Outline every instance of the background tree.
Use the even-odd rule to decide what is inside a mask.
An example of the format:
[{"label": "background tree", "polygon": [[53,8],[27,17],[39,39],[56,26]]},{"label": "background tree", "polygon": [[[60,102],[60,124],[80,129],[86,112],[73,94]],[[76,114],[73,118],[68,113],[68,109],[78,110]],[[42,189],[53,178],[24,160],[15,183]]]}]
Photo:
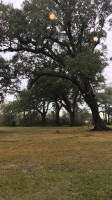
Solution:
[{"label": "background tree", "polygon": [[75,126],[76,122],[76,110],[78,106],[79,96],[80,98],[79,93],[79,91],[74,85],[69,83],[69,86],[68,91],[63,92],[61,98],[63,99],[60,99],[61,104],[66,110],[69,114],[70,118],[70,126]]},{"label": "background tree", "polygon": [[92,125],[92,115],[88,110],[87,108],[78,108],[77,113],[77,117],[76,121],[77,125],[81,126],[79,125],[85,125],[86,123],[84,122],[88,121],[90,125],[91,123]]},{"label": "background tree", "polygon": [[18,122],[18,101],[14,101],[7,104],[4,104],[4,107],[2,113],[3,111],[3,115],[4,117],[3,116],[4,120],[4,126],[16,126],[16,125]]},{"label": "background tree", "polygon": [[[56,112],[56,124],[57,126],[60,124],[59,119],[59,113],[61,108],[64,107],[69,114],[70,116],[70,126],[74,126],[75,124],[75,111],[78,105],[77,103],[79,102],[79,91],[70,81],[66,81],[61,78],[49,77],[44,76],[39,79],[39,80],[34,83],[33,88],[34,93],[37,90],[34,88],[40,88],[41,90],[42,96],[47,98],[48,99],[52,102]],[[29,83],[29,85],[32,84],[32,80],[30,80]]]},{"label": "background tree", "polygon": [[40,88],[36,88],[35,90],[31,89],[33,90],[22,90],[24,91],[20,92],[19,96],[20,104],[21,109],[24,111],[24,120],[25,118],[25,110],[27,114],[27,115],[31,115],[32,111],[35,115],[35,117],[39,115],[37,114],[40,114],[42,119],[42,125],[45,126],[45,121],[46,115],[49,109],[49,100],[48,102],[44,96],[43,98]]},{"label": "background tree", "polygon": [[61,80],[60,80],[56,78],[50,78],[45,76],[43,77],[37,81],[35,83],[32,88],[31,87],[31,82],[29,79],[28,88],[31,88],[32,91],[36,94],[39,93],[41,93],[41,96],[46,99],[50,103],[50,107],[53,107],[55,111],[56,119],[56,125],[59,126],[60,124],[59,117],[59,113],[62,106],[61,105],[59,101],[61,95],[63,90],[64,90],[64,88],[62,84]]},{"label": "background tree", "polygon": [[4,101],[4,96],[7,92],[11,93],[16,92],[18,87],[17,82],[18,84],[17,75],[18,74],[16,74],[13,66],[11,66],[9,61],[4,60],[4,58],[0,57],[0,100],[1,102]]},{"label": "background tree", "polygon": [[103,113],[103,118],[104,118],[107,123],[108,121],[108,125],[110,122],[110,118],[112,114],[112,87],[108,87],[106,86],[104,87],[102,92],[97,93],[98,103],[99,103],[100,111],[101,112]]}]

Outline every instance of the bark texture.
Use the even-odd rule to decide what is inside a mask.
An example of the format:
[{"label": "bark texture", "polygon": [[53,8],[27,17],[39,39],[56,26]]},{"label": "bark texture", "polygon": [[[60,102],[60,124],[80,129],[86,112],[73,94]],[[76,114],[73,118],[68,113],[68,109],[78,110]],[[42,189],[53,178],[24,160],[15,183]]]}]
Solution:
[{"label": "bark texture", "polygon": [[75,126],[75,113],[73,112],[68,113],[70,114],[70,126]]}]

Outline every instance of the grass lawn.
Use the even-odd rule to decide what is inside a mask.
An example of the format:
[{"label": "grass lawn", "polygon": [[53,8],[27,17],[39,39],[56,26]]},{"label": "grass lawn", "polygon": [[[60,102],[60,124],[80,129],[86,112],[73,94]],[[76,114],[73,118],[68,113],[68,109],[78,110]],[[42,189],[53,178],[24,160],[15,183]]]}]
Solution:
[{"label": "grass lawn", "polygon": [[[112,131],[108,132],[91,132],[89,127],[62,127],[58,128],[54,127],[49,127],[45,128],[39,127],[18,127],[14,128],[4,127],[0,127],[0,200],[112,200]],[[60,133],[56,133],[58,129]]]}]

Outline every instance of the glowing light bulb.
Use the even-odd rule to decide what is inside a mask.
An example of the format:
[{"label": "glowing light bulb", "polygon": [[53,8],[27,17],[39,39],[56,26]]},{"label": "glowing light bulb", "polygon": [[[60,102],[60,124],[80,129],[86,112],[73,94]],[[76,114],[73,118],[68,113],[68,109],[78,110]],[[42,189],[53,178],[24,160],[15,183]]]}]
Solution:
[{"label": "glowing light bulb", "polygon": [[96,36],[95,37],[94,35],[93,40],[95,43],[98,39],[98,37]]},{"label": "glowing light bulb", "polygon": [[49,15],[49,19],[54,20],[55,18],[55,13],[54,12],[50,12]]}]

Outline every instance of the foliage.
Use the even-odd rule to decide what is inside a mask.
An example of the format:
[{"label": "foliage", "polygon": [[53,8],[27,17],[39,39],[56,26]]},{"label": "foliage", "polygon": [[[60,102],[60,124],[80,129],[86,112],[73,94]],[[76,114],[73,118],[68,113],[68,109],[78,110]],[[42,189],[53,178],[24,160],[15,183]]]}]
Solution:
[{"label": "foliage", "polygon": [[13,107],[14,109],[13,104],[9,103],[11,104],[5,106],[4,109],[3,113],[4,115],[4,126],[13,126],[14,123],[15,125],[14,121],[15,123],[16,114],[16,112],[15,114]]},{"label": "foliage", "polygon": [[25,118],[22,117],[19,122],[19,126],[27,126],[25,127],[30,126],[37,126],[42,125],[41,118],[38,114],[37,116],[37,113],[33,112],[31,113],[29,113],[25,115]]},{"label": "foliage", "polygon": [[[77,105],[78,107],[78,102],[82,103],[81,102],[81,98],[80,97],[78,88],[73,84],[69,81],[66,80],[66,81],[61,78],[53,77],[42,76],[40,79],[33,84],[32,89],[33,93],[39,94],[40,91],[41,93],[41,95],[46,98],[46,100],[50,101],[56,112],[56,116],[57,114],[59,119],[59,113],[61,108],[64,107],[69,114],[74,113],[75,116],[75,112]],[[30,78],[29,82],[28,87],[31,87],[32,81]],[[74,121],[71,122],[72,125],[75,125],[75,118]]]},{"label": "foliage", "polygon": [[92,120],[92,114],[85,108],[78,108],[76,115],[76,125],[78,126],[85,125],[85,121],[88,120],[91,124]]},{"label": "foliage", "polygon": [[[111,11],[110,0],[104,2],[98,1],[92,2],[89,0],[84,1],[83,3],[79,0],[75,1],[64,0],[60,2],[53,0],[36,1],[32,0],[33,1],[24,1],[22,10],[15,9],[10,5],[5,6],[1,2],[1,21],[2,19],[1,27],[1,31],[3,36],[1,36],[1,51],[18,51],[16,52],[25,51],[29,52],[33,53],[38,54],[39,58],[46,58],[48,61],[48,57],[53,60],[60,64],[61,69],[64,65],[64,70],[75,75],[75,79],[79,78],[81,81],[83,80],[82,75],[90,78],[90,82],[94,83],[99,80],[102,71],[105,66],[103,52],[98,51],[94,50],[96,46],[100,43],[100,39],[105,36],[104,26],[106,18],[110,15]],[[55,9],[56,19],[53,21],[48,18],[49,12]],[[93,37],[96,33],[98,40],[94,44]],[[40,60],[36,61],[37,66]],[[8,48],[5,48],[5,44],[7,44]],[[32,63],[27,61],[28,65]],[[3,25],[7,23],[7,26]]]},{"label": "foliage", "polygon": [[112,115],[112,87],[109,87],[105,86],[102,92],[97,93],[97,97],[100,109],[100,112],[104,113],[103,114],[104,119],[109,123],[110,123],[110,118]]},{"label": "foliage", "polygon": [[12,67],[10,66],[10,62],[5,60],[1,57],[0,58],[0,101],[3,102],[4,100],[4,94],[6,94],[6,92],[10,92],[11,93],[16,92],[16,91],[18,87],[17,82],[18,82],[17,79],[17,74],[16,74],[14,69],[12,65]]},{"label": "foliage", "polygon": [[[47,75],[52,76],[56,76],[60,77],[64,79],[68,79],[76,85],[80,91],[82,95],[85,94],[84,99],[91,109],[93,116],[95,124],[95,129],[100,129],[98,130],[106,129],[99,115],[97,102],[93,90],[93,86],[96,85],[103,80],[103,76],[101,74],[102,71],[107,64],[104,53],[104,45],[102,46],[102,50],[96,50],[97,45],[99,45],[101,38],[106,38],[106,33],[104,27],[107,18],[112,12],[112,4],[111,0],[106,0],[101,2],[100,0],[95,1],[87,0],[83,1],[77,0],[61,0],[63,1],[55,0],[34,0],[29,0],[24,1],[23,6],[21,10],[15,9],[10,5],[5,6],[2,2],[0,5],[1,9],[1,25],[0,29],[1,33],[2,33],[0,37],[1,43],[0,51],[21,52],[24,58],[25,52],[28,52],[27,65],[25,65],[24,65],[23,69],[28,65],[32,65],[32,62],[28,62],[30,58],[34,63],[36,58],[36,68],[32,71],[31,76],[34,82],[41,76]],[[48,16],[51,10],[54,10],[56,15],[56,20],[50,20]],[[98,37],[98,39],[95,43],[93,40],[94,35]],[[40,62],[42,63],[40,67]]]}]

